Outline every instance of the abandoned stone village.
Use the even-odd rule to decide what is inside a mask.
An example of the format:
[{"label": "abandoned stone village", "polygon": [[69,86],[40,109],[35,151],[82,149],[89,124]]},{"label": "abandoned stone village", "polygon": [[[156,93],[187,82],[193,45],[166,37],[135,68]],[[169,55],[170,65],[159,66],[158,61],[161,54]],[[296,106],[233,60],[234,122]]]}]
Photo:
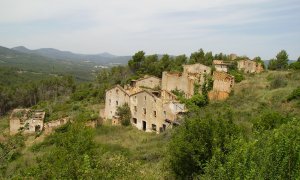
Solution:
[{"label": "abandoned stone village", "polygon": [[[178,101],[177,96],[171,92],[177,90],[184,92],[185,98],[191,98],[195,93],[195,85],[203,85],[207,76],[212,76],[213,82],[213,88],[208,94],[208,98],[211,100],[224,100],[228,98],[233,88],[235,82],[234,77],[228,74],[229,68],[235,61],[225,62],[221,60],[214,60],[213,63],[214,72],[212,74],[212,68],[201,64],[184,65],[182,73],[174,72],[163,72],[162,79],[152,76],[145,75],[144,77],[133,81],[129,84],[124,86],[117,85],[111,88],[106,91],[105,108],[102,116],[106,120],[112,120],[113,125],[120,125],[120,120],[116,113],[118,107],[123,105],[126,103],[129,105],[131,113],[131,123],[139,129],[148,132],[154,132],[159,133],[179,124],[179,120],[183,113],[187,112],[186,106]],[[238,69],[246,73],[259,73],[263,71],[263,65],[252,60],[238,60],[237,65]],[[200,88],[198,93],[201,93]]]},{"label": "abandoned stone village", "polygon": [[[234,61],[225,62],[221,60],[214,60],[212,68],[201,64],[183,65],[183,72],[163,72],[162,79],[154,76],[145,75],[144,77],[136,80],[132,80],[130,84],[124,86],[116,85],[106,91],[105,108],[100,110],[100,116],[106,121],[111,120],[112,125],[120,125],[120,119],[116,114],[117,108],[127,103],[129,105],[131,113],[131,124],[141,130],[148,132],[154,132],[159,133],[179,124],[179,120],[182,115],[188,111],[185,105],[178,100],[176,95],[171,92],[178,90],[184,93],[185,98],[191,98],[195,93],[195,86],[200,84],[200,87],[204,84],[207,77],[212,76],[213,84],[213,89],[207,93],[210,100],[224,100],[229,97],[234,85],[235,81],[234,77],[228,74],[229,68]],[[69,119],[65,118],[45,123],[45,112],[41,110],[21,109],[14,109],[10,117],[10,133],[15,134],[21,131],[25,133],[35,133],[43,131],[48,132],[55,128],[67,123]],[[259,73],[263,71],[263,65],[252,60],[238,60],[237,65],[238,69],[246,73]],[[198,93],[202,93],[198,87]]]}]

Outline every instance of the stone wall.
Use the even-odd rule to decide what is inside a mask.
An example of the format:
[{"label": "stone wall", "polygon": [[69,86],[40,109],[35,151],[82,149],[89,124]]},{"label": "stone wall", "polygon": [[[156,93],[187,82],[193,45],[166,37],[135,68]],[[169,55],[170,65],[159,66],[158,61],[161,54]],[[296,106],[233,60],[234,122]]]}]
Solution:
[{"label": "stone wall", "polygon": [[124,105],[125,103],[129,103],[129,94],[120,86],[118,85],[106,91],[105,108],[105,118],[108,119],[112,119],[112,118],[116,113],[117,107],[120,106]]},{"label": "stone wall", "polygon": [[[162,120],[161,113],[161,106],[162,102],[158,97],[157,99],[154,95],[147,91],[143,91],[136,94],[135,94],[130,97],[131,104],[130,109],[131,107],[132,116],[132,121],[133,123],[138,129],[148,131],[146,132],[151,132],[152,130],[152,124],[156,126],[156,130],[155,131],[161,126],[161,122],[160,121]],[[135,117],[136,121],[136,122],[133,120]]]},{"label": "stone wall", "polygon": [[208,93],[208,96],[210,100],[224,100],[228,98],[230,93],[231,92],[234,85],[234,77],[224,72],[221,72],[215,71],[213,75],[213,79],[214,81],[213,86],[213,90]]},{"label": "stone wall", "polygon": [[134,85],[137,87],[147,87],[152,88],[152,89],[156,87],[160,87],[161,85],[161,79],[158,78],[153,76],[146,76],[143,78],[139,79],[134,82]]},{"label": "stone wall", "polygon": [[262,64],[251,60],[241,60],[239,61],[238,62],[238,69],[245,72],[246,73],[260,73],[264,70]]},{"label": "stone wall", "polygon": [[177,90],[175,89],[180,90],[184,92],[186,97],[189,98],[194,95],[194,87],[195,83],[202,85],[204,82],[204,75],[207,74],[209,75],[211,72],[211,68],[207,66],[200,64],[194,64],[192,65],[184,65],[184,69],[183,73],[181,73],[163,72],[162,81],[162,89],[168,91]]},{"label": "stone wall", "polygon": [[224,63],[222,60],[213,60],[213,64],[216,70],[216,71],[223,72],[228,72],[228,64]]},{"label": "stone wall", "polygon": [[12,134],[12,135],[17,133],[22,129],[24,133],[32,133],[40,131],[42,131],[44,127],[44,124],[45,112],[41,111],[36,111],[28,109],[14,109],[10,117],[10,134]]}]

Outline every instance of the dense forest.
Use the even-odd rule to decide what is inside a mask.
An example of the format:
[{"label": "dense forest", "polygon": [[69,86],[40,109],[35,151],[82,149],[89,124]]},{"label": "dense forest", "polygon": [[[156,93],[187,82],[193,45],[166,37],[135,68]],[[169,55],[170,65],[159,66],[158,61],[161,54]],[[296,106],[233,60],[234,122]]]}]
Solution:
[{"label": "dense forest", "polygon": [[[179,92],[173,92],[189,106],[189,111],[184,115],[181,125],[158,135],[154,134],[141,132],[128,125],[117,127],[103,124],[95,129],[85,127],[84,123],[89,120],[97,120],[101,122],[98,115],[98,111],[104,102],[105,90],[116,84],[123,85],[146,74],[154,75],[160,77],[163,71],[173,71],[182,72],[182,64],[190,64],[199,63],[211,66],[214,59],[228,61],[230,57],[222,53],[214,54],[201,49],[188,57],[184,55],[176,56],[164,55],[160,58],[156,55],[145,55],[145,51],[140,51],[133,55],[127,66],[119,66],[100,70],[92,81],[81,82],[75,79],[67,73],[54,76],[37,76],[33,74],[20,74],[20,69],[0,67],[0,76],[5,78],[0,79],[0,128],[3,132],[0,136],[0,178],[59,179],[233,179],[300,179],[300,65],[300,58],[292,64],[288,64],[288,53],[282,49],[270,62],[267,71],[260,74],[245,74],[238,71],[235,64],[230,68],[230,72],[238,81],[230,98],[223,102],[209,102],[205,94],[197,94],[189,100],[182,98]],[[43,137],[39,133],[34,137],[18,134],[12,137],[6,133],[9,112],[15,107],[31,107],[35,109],[44,109],[47,114],[46,121],[55,120],[62,117],[71,117],[74,123],[69,123],[55,130],[53,134]],[[256,61],[262,62],[261,57],[255,57]],[[40,137],[44,140],[31,143]],[[201,91],[207,92],[208,88]],[[237,57],[241,59],[248,57]]]}]

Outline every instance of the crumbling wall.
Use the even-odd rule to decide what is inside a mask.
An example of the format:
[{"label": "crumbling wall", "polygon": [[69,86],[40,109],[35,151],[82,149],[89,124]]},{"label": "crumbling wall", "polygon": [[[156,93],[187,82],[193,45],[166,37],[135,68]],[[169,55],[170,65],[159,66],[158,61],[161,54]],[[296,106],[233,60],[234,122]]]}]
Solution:
[{"label": "crumbling wall", "polygon": [[208,94],[209,99],[212,100],[225,100],[229,97],[229,93],[228,92],[216,91],[210,91]]},{"label": "crumbling wall", "polygon": [[194,95],[194,87],[196,83],[200,85],[204,83],[205,78],[204,77],[205,75],[209,75],[211,71],[211,68],[207,66],[200,64],[194,64],[192,65],[184,65],[184,69],[183,73],[181,73],[163,72],[162,83],[162,89],[168,91],[177,90],[175,89],[180,90],[184,92],[187,98],[189,98]]},{"label": "crumbling wall", "polygon": [[239,61],[238,62],[238,69],[245,72],[246,73],[260,73],[264,70],[262,64],[251,60],[241,60]]},{"label": "crumbling wall", "polygon": [[16,134],[18,133],[20,128],[22,127],[20,123],[20,119],[16,118],[11,118],[10,121],[10,133],[11,135]]},{"label": "crumbling wall", "polygon": [[45,112],[41,111],[35,111],[28,109],[14,109],[10,117],[10,134],[15,134],[17,133],[22,129],[24,133],[32,133],[36,132],[41,131],[43,130],[45,114]]},{"label": "crumbling wall", "polygon": [[230,93],[231,92],[234,85],[234,77],[224,72],[221,72],[215,71],[213,75],[213,79],[214,81],[213,86],[213,90],[208,93],[208,96],[210,100],[224,100],[228,98]]},{"label": "crumbling wall", "polygon": [[136,80],[135,85],[135,86],[140,87],[147,87],[152,88],[152,89],[156,87],[160,87],[161,85],[161,79],[158,78],[153,76],[144,76],[146,77]]},{"label": "crumbling wall", "polygon": [[211,68],[207,66],[203,65],[199,63],[196,64],[186,65],[183,66],[184,72],[185,73],[190,73],[203,74],[207,73],[205,74],[210,74],[211,72]]}]

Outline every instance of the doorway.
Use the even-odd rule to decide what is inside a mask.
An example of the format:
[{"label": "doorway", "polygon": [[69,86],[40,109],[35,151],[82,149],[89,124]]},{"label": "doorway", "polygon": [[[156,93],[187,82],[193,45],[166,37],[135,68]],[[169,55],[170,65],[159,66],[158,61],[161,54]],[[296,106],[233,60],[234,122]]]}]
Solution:
[{"label": "doorway", "polygon": [[146,121],[142,121],[143,129],[145,132],[146,130]]}]

